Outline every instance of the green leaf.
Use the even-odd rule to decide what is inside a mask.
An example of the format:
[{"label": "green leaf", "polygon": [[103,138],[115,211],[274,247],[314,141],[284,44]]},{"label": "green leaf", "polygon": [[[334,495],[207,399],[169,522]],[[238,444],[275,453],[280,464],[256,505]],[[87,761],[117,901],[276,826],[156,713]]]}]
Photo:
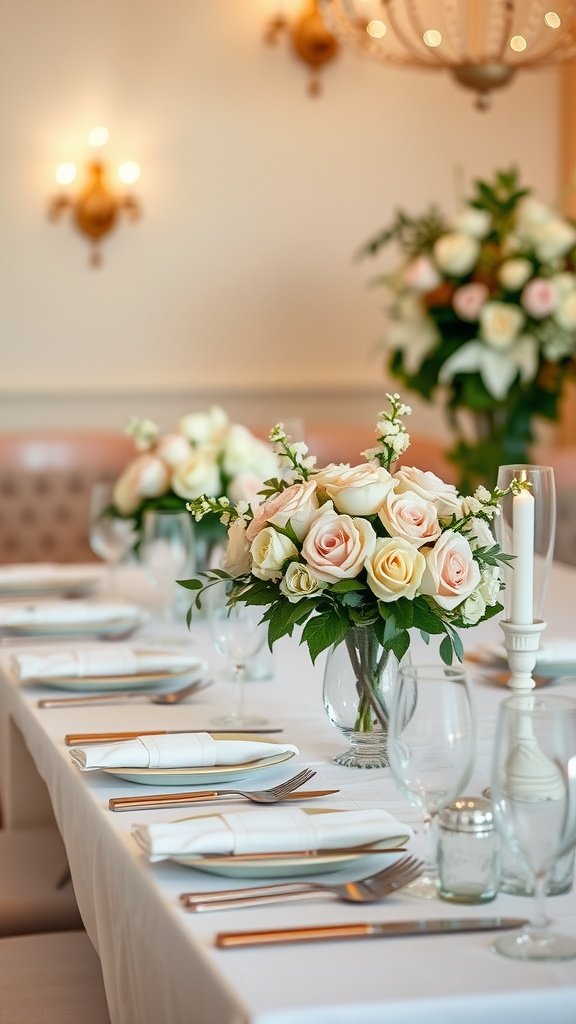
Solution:
[{"label": "green leaf", "polygon": [[393,614],[397,624],[400,629],[408,629],[414,624],[414,611],[413,602],[408,600],[405,598],[401,598],[393,604],[394,610]]},{"label": "green leaf", "polygon": [[367,590],[366,585],[357,579],[346,579],[336,582],[330,589],[332,593],[339,594],[343,594],[352,591],[358,591]]},{"label": "green leaf", "polygon": [[191,579],[189,580],[177,580],[176,582],[181,586],[186,589],[191,590],[199,590],[204,589],[205,583],[200,580],[196,579]]},{"label": "green leaf", "polygon": [[399,633],[386,645],[388,650],[392,650],[399,662],[402,659],[408,650],[410,645],[410,639],[409,634],[405,629]]},{"label": "green leaf", "polygon": [[453,648],[451,639],[449,635],[445,636],[440,645],[439,652],[442,660],[446,665],[451,665],[453,660]]},{"label": "green leaf", "polygon": [[302,642],[307,644],[312,662],[315,663],[316,659],[320,653],[329,647],[342,641],[350,629],[350,623],[335,610],[312,616],[306,624],[302,633]]},{"label": "green leaf", "polygon": [[413,623],[414,627],[428,634],[439,634],[445,632],[445,626],[440,616],[436,614],[424,600],[416,598],[414,602],[414,614]]}]

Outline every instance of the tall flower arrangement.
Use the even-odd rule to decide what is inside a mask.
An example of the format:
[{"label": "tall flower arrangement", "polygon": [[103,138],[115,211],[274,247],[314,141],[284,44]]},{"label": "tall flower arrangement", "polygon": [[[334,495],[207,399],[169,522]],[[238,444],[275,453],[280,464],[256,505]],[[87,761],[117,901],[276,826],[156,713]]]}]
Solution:
[{"label": "tall flower arrangement", "polygon": [[[197,521],[217,514],[228,529],[228,543],[222,569],[210,571],[182,584],[196,594],[193,606],[199,608],[206,589],[226,583],[230,601],[262,606],[270,644],[300,626],[313,661],[327,647],[341,642],[360,627],[370,627],[381,646],[401,660],[410,645],[410,632],[416,628],[427,641],[431,635],[441,636],[440,655],[448,663],[464,654],[458,631],[501,612],[502,566],[508,559],[494,542],[489,525],[505,492],[479,487],[473,496],[465,497],[432,473],[406,466],[394,471],[394,464],[410,443],[403,419],[411,411],[396,394],[387,396],[390,407],[378,416],[375,446],[364,453],[366,462],[357,466],[331,464],[319,469],[303,443],[293,443],[279,424],[269,434],[284,468],[283,476],[266,482],[258,505],[205,495],[187,503]],[[514,481],[510,488],[515,491],[525,485]]]},{"label": "tall flower arrangement", "polygon": [[576,345],[576,226],[534,197],[530,189],[521,186],[517,170],[497,172],[492,181],[476,180],[473,195],[451,223],[437,207],[416,218],[399,211],[392,225],[369,242],[361,254],[374,255],[390,243],[398,244],[402,259],[394,271],[375,280],[386,288],[389,299],[386,345],[389,371],[408,388],[431,400],[441,393],[455,440],[450,456],[460,470],[460,486],[467,490],[475,480],[494,481],[498,465],[530,461],[535,417],[556,421],[567,375],[574,372]]},{"label": "tall flower arrangement", "polygon": [[[231,501],[254,500],[265,478],[278,472],[278,461],[271,445],[255,437],[244,425],[231,423],[226,413],[220,407],[212,407],[207,411],[187,414],[180,419],[174,431],[162,435],[156,423],[148,419],[131,418],[125,430],[134,438],[137,455],[117,480],[114,487],[114,504],[110,513],[135,520],[137,534],[141,534],[144,513],[150,509],[162,511],[186,511],[186,502],[203,494],[214,496],[228,496]],[[207,543],[226,537],[218,515],[207,516],[199,529]]]}]

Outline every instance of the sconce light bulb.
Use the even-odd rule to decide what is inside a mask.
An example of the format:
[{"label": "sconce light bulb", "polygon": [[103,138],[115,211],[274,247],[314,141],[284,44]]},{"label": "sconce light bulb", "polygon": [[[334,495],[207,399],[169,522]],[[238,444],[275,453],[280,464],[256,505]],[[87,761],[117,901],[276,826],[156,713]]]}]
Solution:
[{"label": "sconce light bulb", "polygon": [[70,163],[64,163],[59,165],[55,173],[56,180],[60,185],[65,186],[70,184],[74,181],[77,172],[74,164]]},{"label": "sconce light bulb", "polygon": [[141,173],[141,169],[138,163],[134,161],[126,161],[121,164],[118,170],[118,176],[123,183],[128,185],[133,184],[139,179]]},{"label": "sconce light bulb", "polygon": [[107,128],[103,126],[97,126],[90,131],[88,138],[89,145],[94,148],[99,148],[105,145],[109,138],[109,133]]}]

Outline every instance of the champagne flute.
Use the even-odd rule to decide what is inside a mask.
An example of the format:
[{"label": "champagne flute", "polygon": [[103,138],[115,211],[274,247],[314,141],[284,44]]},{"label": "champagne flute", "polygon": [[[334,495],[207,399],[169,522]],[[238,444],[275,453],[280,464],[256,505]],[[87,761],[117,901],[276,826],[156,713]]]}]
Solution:
[{"label": "champagne flute", "polygon": [[466,672],[459,667],[424,665],[405,665],[400,668],[397,688],[392,700],[389,725],[388,748],[390,768],[397,785],[412,805],[421,809],[424,817],[425,851],[424,871],[420,878],[406,887],[405,892],[428,899],[436,897],[438,886],[436,826],[438,813],[462,792],[472,774],[475,752],[475,717],[470,683]]},{"label": "champagne flute", "polygon": [[576,938],[549,931],[545,908],[547,882],[556,861],[576,845],[576,701],[571,697],[519,695],[505,699],[500,706],[494,751],[491,791],[496,825],[503,840],[515,857],[520,858],[534,879],[532,920],[520,930],[497,939],[491,946],[492,951],[520,960],[560,960],[576,958]]},{"label": "champagne flute", "polygon": [[[251,727],[267,724],[267,719],[247,712],[245,706],[245,683],[247,663],[262,647],[266,638],[266,631],[259,627],[262,612],[259,607],[238,603],[231,605],[226,603],[226,587],[213,587],[208,607],[208,619],[215,649],[232,663],[235,689],[235,702],[230,711],[211,720],[214,724],[224,726]],[[217,589],[219,594],[213,593]]]},{"label": "champagne flute", "polygon": [[117,589],[117,568],[120,562],[136,542],[136,533],[134,520],[121,517],[112,513],[114,483],[101,481],[94,484],[91,491],[89,521],[89,541],[92,551],[106,562],[108,569],[108,587],[113,594]]},{"label": "champagne flute", "polygon": [[188,512],[149,510],[144,515],[140,555],[147,571],[155,583],[159,598],[158,616],[166,623],[176,622],[176,602],[181,595],[176,580],[193,575],[195,570],[194,543],[194,532],[192,518]]}]

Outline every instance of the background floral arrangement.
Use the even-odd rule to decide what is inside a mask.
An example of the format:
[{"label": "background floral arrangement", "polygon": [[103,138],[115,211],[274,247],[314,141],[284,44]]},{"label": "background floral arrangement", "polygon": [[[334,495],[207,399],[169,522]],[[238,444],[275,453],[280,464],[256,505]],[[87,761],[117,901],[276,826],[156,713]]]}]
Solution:
[{"label": "background floral arrangement", "polygon": [[478,478],[492,483],[501,464],[530,462],[534,415],[557,421],[567,371],[573,371],[576,348],[576,228],[520,185],[517,170],[497,172],[492,182],[476,181],[474,194],[451,224],[436,207],[416,219],[400,211],[391,227],[380,233],[363,248],[362,255],[374,255],[391,242],[399,243],[403,259],[395,271],[376,280],[390,292],[389,321],[386,345],[391,354],[388,365],[391,374],[428,400],[434,397],[439,384],[444,387],[445,404],[456,443],[449,454],[460,470],[460,487],[467,490]]},{"label": "background floral arrangement", "polygon": [[[148,509],[185,511],[187,501],[203,494],[214,496],[227,495],[232,501],[253,500],[265,479],[278,472],[278,462],[271,445],[255,437],[245,426],[230,423],[227,415],[220,407],[212,407],[209,411],[189,414],[181,418],[174,432],[161,435],[158,426],[149,419],[132,419],[127,426],[127,432],[133,436],[138,454],[115,483],[113,514],[133,518],[140,534],[144,514]],[[226,534],[217,516],[208,517],[201,526],[206,539],[215,540]]]},{"label": "background floral arrangement", "polygon": [[[269,435],[287,471],[282,478],[268,481],[258,505],[203,496],[187,505],[199,522],[207,515],[219,515],[228,528],[228,544],[222,569],[201,574],[204,578],[185,581],[183,585],[197,593],[194,605],[200,609],[202,595],[209,587],[233,580],[228,601],[264,606],[270,644],[303,625],[302,639],[314,660],[321,651],[344,640],[350,631],[360,626],[371,626],[380,645],[401,660],[410,645],[410,629],[418,629],[426,640],[433,634],[442,635],[439,654],[448,663],[464,654],[457,631],[501,612],[502,564],[509,560],[494,542],[489,525],[505,492],[479,487],[473,497],[464,497],[432,473],[405,466],[391,473],[392,465],[410,444],[402,419],[411,410],[395,395],[387,395],[391,409],[378,415],[375,447],[363,453],[367,461],[357,466],[331,464],[318,470],[304,443],[292,444],[280,424]],[[513,490],[523,487],[514,480]]]}]

